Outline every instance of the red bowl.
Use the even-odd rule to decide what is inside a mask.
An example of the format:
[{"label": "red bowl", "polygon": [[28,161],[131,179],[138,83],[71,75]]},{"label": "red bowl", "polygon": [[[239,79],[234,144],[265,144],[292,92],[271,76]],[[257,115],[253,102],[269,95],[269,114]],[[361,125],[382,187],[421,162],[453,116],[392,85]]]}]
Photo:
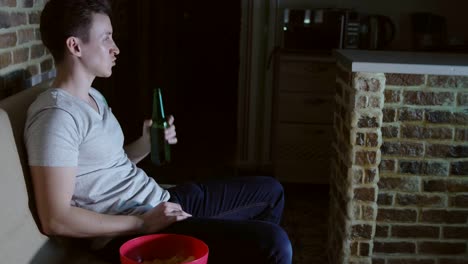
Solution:
[{"label": "red bowl", "polygon": [[175,256],[179,256],[185,258],[192,256],[196,259],[189,262],[184,262],[187,264],[207,264],[209,250],[207,245],[202,241],[193,237],[189,236],[174,234],[153,234],[138,237],[125,242],[120,248],[120,259],[122,264],[136,264],[141,263],[144,261],[152,261],[157,258],[162,260],[169,259]]}]

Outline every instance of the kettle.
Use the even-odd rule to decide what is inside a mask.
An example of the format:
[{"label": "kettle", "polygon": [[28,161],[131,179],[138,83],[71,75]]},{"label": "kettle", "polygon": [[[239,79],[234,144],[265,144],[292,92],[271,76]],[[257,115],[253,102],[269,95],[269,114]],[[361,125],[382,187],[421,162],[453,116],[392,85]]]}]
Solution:
[{"label": "kettle", "polygon": [[381,15],[370,15],[361,20],[360,39],[360,48],[365,49],[383,49],[387,47],[393,40],[395,36],[396,30],[395,24],[393,22],[390,17],[385,16]]}]

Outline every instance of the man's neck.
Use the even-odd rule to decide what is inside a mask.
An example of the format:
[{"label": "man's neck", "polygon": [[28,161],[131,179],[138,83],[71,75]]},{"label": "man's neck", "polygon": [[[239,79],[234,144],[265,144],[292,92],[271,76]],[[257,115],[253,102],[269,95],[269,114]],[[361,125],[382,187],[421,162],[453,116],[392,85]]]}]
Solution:
[{"label": "man's neck", "polygon": [[83,71],[75,68],[73,69],[64,65],[57,65],[57,75],[53,83],[53,87],[63,89],[73,95],[86,101],[88,100],[89,96],[89,91],[91,87],[94,77],[87,74]]}]

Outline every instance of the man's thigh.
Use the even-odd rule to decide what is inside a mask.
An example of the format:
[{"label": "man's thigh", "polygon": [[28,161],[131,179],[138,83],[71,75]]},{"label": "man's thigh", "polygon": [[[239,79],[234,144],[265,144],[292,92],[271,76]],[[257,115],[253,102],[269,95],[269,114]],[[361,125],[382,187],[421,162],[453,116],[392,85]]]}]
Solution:
[{"label": "man's thigh", "polygon": [[232,219],[242,220],[249,219],[259,219],[268,210],[279,205],[282,212],[283,192],[281,185],[274,179],[270,177],[257,177],[240,177],[228,179],[206,181],[201,183],[192,183],[182,184],[169,189],[171,196],[171,201],[181,204],[183,210],[197,217],[213,218]]}]

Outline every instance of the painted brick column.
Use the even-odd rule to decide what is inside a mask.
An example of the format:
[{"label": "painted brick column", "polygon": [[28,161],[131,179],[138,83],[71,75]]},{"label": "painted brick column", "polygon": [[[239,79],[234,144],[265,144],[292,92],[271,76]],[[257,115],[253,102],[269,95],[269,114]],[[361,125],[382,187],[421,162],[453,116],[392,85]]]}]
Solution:
[{"label": "painted brick column", "polygon": [[334,128],[335,132],[333,145],[334,155],[330,185],[329,248],[329,263],[371,263],[371,257],[373,249],[373,239],[375,232],[375,223],[377,212],[377,202],[379,172],[378,168],[381,158],[380,147],[382,143],[381,129],[383,114],[385,75],[381,73],[351,73],[339,65],[337,84],[336,106],[334,120]]}]

